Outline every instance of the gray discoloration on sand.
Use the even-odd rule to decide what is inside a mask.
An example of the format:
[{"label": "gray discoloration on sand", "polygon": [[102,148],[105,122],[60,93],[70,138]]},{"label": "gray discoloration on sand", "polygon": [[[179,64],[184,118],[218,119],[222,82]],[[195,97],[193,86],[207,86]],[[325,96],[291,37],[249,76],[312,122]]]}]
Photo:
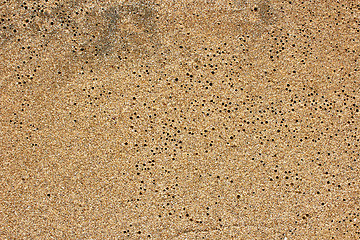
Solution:
[{"label": "gray discoloration on sand", "polygon": [[261,0],[258,5],[260,18],[266,25],[269,25],[274,24],[275,20],[275,16],[271,5],[269,0]]}]

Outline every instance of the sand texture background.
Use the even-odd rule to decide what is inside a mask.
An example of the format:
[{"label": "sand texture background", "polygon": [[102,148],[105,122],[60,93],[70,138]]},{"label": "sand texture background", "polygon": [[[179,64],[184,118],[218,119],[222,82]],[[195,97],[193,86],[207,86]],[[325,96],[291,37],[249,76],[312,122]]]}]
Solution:
[{"label": "sand texture background", "polygon": [[350,0],[292,1],[265,0],[131,1],[41,0],[37,1],[1,0],[0,8],[0,239],[280,239],[360,239],[360,130],[360,54],[360,2]]}]

